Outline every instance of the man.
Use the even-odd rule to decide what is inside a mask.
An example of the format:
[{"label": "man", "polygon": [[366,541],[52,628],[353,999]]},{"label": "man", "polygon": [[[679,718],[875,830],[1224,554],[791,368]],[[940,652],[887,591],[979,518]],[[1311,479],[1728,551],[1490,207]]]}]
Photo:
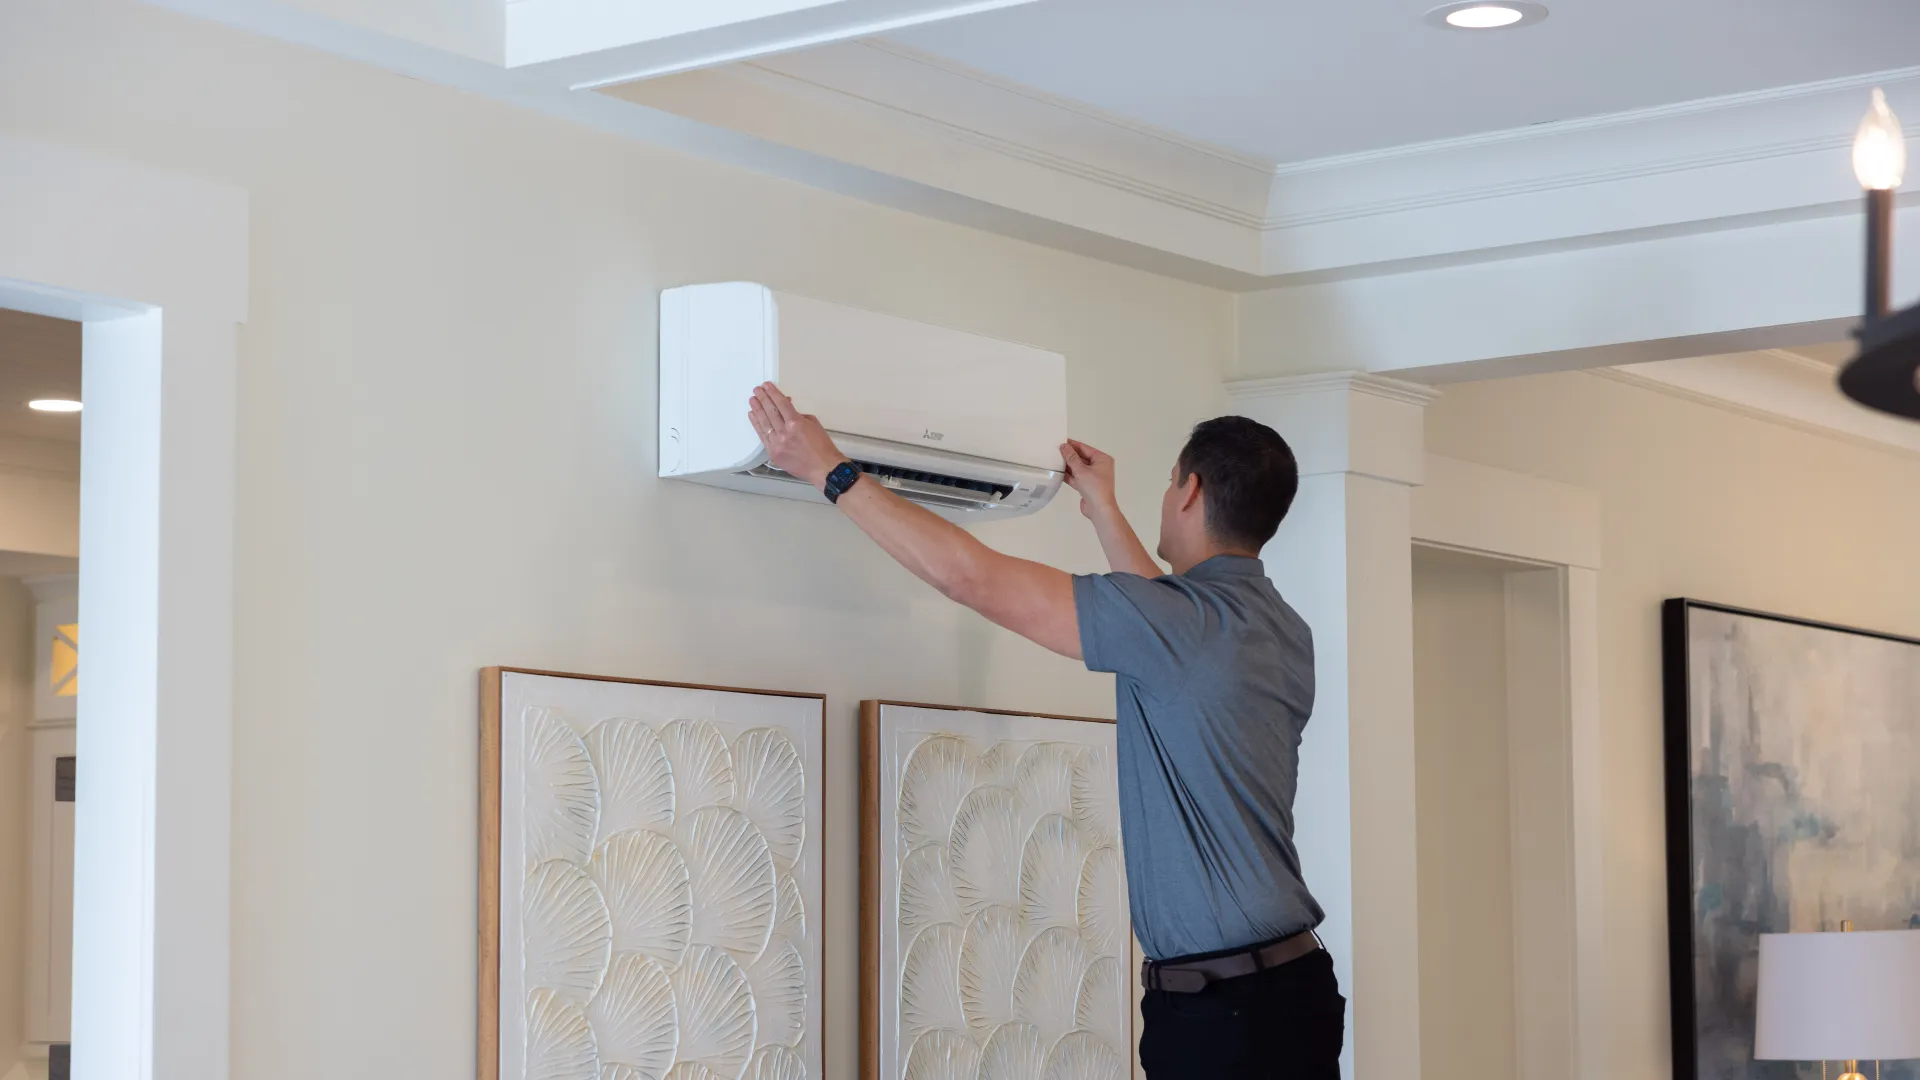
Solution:
[{"label": "man", "polygon": [[1162,503],[1158,553],[1174,570],[1164,576],[1116,506],[1113,459],[1077,441],[1062,446],[1070,485],[1078,492],[1114,572],[1082,577],[996,552],[956,526],[862,478],[822,427],[769,382],[755,391],[748,414],[775,466],[816,486],[895,560],[948,597],[1047,648],[1117,676],[1117,740],[1121,820],[1134,930],[1147,956],[1140,1058],[1151,1080],[1338,1079],[1345,1010],[1329,958],[1312,932],[1324,915],[1304,885],[1292,836],[1299,744],[1314,698],[1310,629],[1274,590],[1258,558],[1298,491],[1298,465],[1278,433],[1244,417],[1223,417],[1198,424],[1174,467]]}]

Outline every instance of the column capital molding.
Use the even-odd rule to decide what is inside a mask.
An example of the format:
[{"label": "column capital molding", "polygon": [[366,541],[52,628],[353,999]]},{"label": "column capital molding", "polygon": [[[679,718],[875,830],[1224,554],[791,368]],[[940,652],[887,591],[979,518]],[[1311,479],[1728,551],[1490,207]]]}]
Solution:
[{"label": "column capital molding", "polygon": [[1423,483],[1425,463],[1423,414],[1425,407],[1439,395],[1432,387],[1363,372],[1347,371],[1230,381],[1225,387],[1228,397],[1244,414],[1277,429],[1293,448],[1302,476],[1350,474],[1411,486]]}]

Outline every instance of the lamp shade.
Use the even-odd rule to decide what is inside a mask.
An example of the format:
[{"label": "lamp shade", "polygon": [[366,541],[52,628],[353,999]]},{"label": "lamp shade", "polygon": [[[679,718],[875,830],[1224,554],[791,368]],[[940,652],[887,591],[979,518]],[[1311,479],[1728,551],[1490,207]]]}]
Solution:
[{"label": "lamp shade", "polygon": [[1896,1060],[1920,1058],[1920,930],[1876,932],[1775,934],[1760,936],[1755,1058],[1762,1060]]}]

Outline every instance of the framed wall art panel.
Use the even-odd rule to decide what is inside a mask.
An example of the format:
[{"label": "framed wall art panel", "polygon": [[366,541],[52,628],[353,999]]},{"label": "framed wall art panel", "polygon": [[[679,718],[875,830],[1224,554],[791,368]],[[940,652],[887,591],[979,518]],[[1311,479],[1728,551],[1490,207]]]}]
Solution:
[{"label": "framed wall art panel", "polygon": [[479,1080],[821,1080],[824,699],[820,695],[729,689],[489,667],[482,674]]},{"label": "framed wall art panel", "polygon": [[1132,1069],[1132,936],[1120,840],[1114,728],[1110,721],[868,701],[861,706],[862,1080],[1126,1080]]},{"label": "framed wall art panel", "polygon": [[[1811,1080],[1822,1075],[1821,1064],[1753,1060],[1758,938],[1763,933],[1837,931],[1848,920],[1859,930],[1920,929],[1920,696],[1920,641],[1677,598],[1664,606],[1668,884],[1674,1080]],[[1887,1063],[1885,1080],[1920,1080],[1920,1062]]]}]

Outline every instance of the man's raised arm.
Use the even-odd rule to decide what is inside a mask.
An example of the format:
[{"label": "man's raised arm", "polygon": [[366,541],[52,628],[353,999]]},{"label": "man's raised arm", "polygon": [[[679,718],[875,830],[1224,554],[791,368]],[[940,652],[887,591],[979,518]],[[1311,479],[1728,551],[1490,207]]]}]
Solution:
[{"label": "man's raised arm", "polygon": [[1153,559],[1119,509],[1114,491],[1114,458],[1084,443],[1070,439],[1061,448],[1067,466],[1068,482],[1082,497],[1081,510],[1093,525],[1112,570],[1118,573],[1130,573],[1149,578],[1158,578],[1165,572]]},{"label": "man's raised arm", "polygon": [[[925,509],[905,501],[877,482],[857,482],[840,496],[836,505],[893,559],[946,596],[980,613],[991,621],[1057,653],[1079,660],[1082,655],[1071,578],[1064,571],[993,551],[964,530]],[[819,489],[844,458],[816,417],[800,413],[778,388],[769,382],[755,390],[748,417],[768,450],[771,464]]]}]

